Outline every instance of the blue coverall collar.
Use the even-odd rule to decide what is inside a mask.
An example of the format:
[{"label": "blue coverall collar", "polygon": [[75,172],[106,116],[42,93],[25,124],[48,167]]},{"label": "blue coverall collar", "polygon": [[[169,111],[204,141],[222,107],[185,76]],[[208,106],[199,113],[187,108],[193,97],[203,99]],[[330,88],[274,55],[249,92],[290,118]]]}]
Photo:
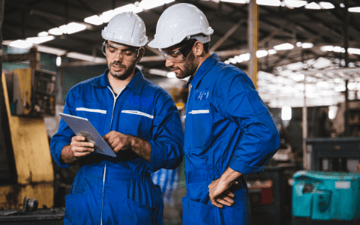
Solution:
[{"label": "blue coverall collar", "polygon": [[[145,78],[144,77],[141,71],[141,70],[136,67],[134,76],[130,82],[127,86],[129,88],[138,94],[141,94],[142,88],[143,87]],[[109,83],[107,75],[109,71],[107,68],[104,73],[97,79],[94,79],[92,82],[93,85],[97,87],[99,87],[106,88],[108,85],[110,88],[110,83]]]},{"label": "blue coverall collar", "polygon": [[210,70],[214,65],[216,62],[220,61],[220,59],[216,53],[214,53],[210,56],[201,64],[196,73],[187,83],[184,87],[185,89],[191,82],[192,87],[197,87],[201,80]]}]

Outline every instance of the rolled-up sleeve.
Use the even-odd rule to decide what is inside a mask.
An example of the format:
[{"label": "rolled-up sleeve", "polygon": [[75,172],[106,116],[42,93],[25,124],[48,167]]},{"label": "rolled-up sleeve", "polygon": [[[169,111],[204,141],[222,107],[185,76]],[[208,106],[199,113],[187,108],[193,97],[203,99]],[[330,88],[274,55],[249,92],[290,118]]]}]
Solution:
[{"label": "rolled-up sleeve", "polygon": [[179,113],[172,99],[168,94],[163,91],[159,91],[158,96],[155,103],[155,114],[152,129],[152,138],[149,142],[151,146],[151,150],[150,169],[154,172],[160,169],[160,168],[173,169],[177,168],[180,164],[183,158],[183,131],[182,127]]},{"label": "rolled-up sleeve", "polygon": [[240,137],[233,155],[229,164],[229,167],[243,174],[248,174],[255,173],[262,170],[263,165],[268,162],[277,150],[280,144],[279,134],[276,126],[266,106],[260,98],[251,81],[244,73],[239,75],[231,76],[225,76],[218,86],[218,108],[223,116],[232,120],[241,130],[241,137]]},{"label": "rolled-up sleeve", "polygon": [[[67,168],[71,165],[63,163],[61,159],[61,152],[63,148],[71,143],[71,137],[75,135],[74,133],[66,123],[63,119],[61,119],[59,125],[58,131],[51,139],[50,145],[51,149],[51,154],[55,162],[61,167]],[[71,89],[67,95],[64,107],[63,113],[68,114],[74,114],[72,106],[73,97]]]}]

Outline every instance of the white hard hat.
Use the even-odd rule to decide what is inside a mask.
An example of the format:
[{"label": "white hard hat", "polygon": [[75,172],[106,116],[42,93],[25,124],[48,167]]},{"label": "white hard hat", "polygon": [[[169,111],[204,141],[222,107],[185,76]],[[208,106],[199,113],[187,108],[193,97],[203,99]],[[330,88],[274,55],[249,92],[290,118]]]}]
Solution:
[{"label": "white hard hat", "polygon": [[[149,43],[149,47],[156,48],[167,48],[175,45],[183,41],[185,38],[194,37],[203,43],[206,43],[210,41],[210,36],[213,32],[213,29],[209,25],[208,21],[204,13],[195,6],[191,4],[184,3],[180,3],[171,6],[164,11],[160,17],[157,23],[156,29],[156,33],[153,40]],[[204,35],[197,35],[202,34]]]},{"label": "white hard hat", "polygon": [[112,18],[108,24],[102,31],[102,37],[106,40],[114,41],[118,43],[136,47],[141,47],[146,45],[148,41],[146,34],[146,29],[144,21],[137,15],[132,12],[125,12],[117,15]]}]

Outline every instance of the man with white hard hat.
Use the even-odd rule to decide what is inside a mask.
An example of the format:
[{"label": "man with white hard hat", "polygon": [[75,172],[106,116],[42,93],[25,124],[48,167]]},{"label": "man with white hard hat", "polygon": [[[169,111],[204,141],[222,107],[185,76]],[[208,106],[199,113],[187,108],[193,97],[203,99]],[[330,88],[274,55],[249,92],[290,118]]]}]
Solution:
[{"label": "man with white hard hat", "polygon": [[102,36],[105,40],[103,44],[103,52],[107,60],[108,69],[101,75],[82,82],[71,88],[67,95],[64,109],[64,113],[88,119],[107,142],[116,154],[116,158],[94,152],[94,144],[82,136],[76,136],[64,121],[60,121],[58,132],[54,135],[51,141],[51,154],[59,166],[68,167],[78,162],[80,167],[71,187],[70,194],[66,196],[64,224],[130,224],[147,225],[162,224],[163,203],[161,191],[152,181],[150,174],[162,168],[173,169],[179,166],[182,160],[183,131],[178,111],[170,95],[158,86],[145,79],[142,73],[136,66],[145,52],[144,47],[147,43],[145,24],[141,18],[133,13],[128,12],[119,14],[112,18],[102,32]]},{"label": "man with white hard hat", "polygon": [[225,224],[234,225],[249,224],[249,204],[245,174],[255,173],[262,170],[263,165],[269,160],[279,147],[279,134],[272,118],[266,106],[260,98],[251,80],[241,69],[221,62],[217,54],[209,54],[209,48],[210,36],[213,32],[203,12],[194,5],[183,3],[173,5],[165,10],[158,20],[154,39],[149,43],[150,47],[159,49],[166,59],[165,66],[170,67],[179,79],[190,77],[186,86],[190,86],[190,92],[186,106],[185,133],[184,146],[186,186],[187,193],[183,200],[183,224]]}]

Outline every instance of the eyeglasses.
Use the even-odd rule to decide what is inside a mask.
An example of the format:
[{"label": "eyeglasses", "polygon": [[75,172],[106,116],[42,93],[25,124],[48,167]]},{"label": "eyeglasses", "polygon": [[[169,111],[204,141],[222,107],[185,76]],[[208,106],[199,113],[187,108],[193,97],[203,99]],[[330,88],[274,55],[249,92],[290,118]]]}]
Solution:
[{"label": "eyeglasses", "polygon": [[167,53],[159,49],[162,54],[163,54],[164,58],[173,62],[178,63],[183,61],[190,52],[191,51],[194,44],[197,40],[195,39],[191,39],[186,43],[179,49],[171,53]]},{"label": "eyeglasses", "polygon": [[130,48],[120,49],[116,47],[121,47],[116,44],[110,44],[105,41],[102,45],[102,50],[104,55],[108,57],[114,57],[118,54],[120,55],[122,59],[128,61],[132,61],[138,58],[140,48],[134,48],[128,47]]}]

